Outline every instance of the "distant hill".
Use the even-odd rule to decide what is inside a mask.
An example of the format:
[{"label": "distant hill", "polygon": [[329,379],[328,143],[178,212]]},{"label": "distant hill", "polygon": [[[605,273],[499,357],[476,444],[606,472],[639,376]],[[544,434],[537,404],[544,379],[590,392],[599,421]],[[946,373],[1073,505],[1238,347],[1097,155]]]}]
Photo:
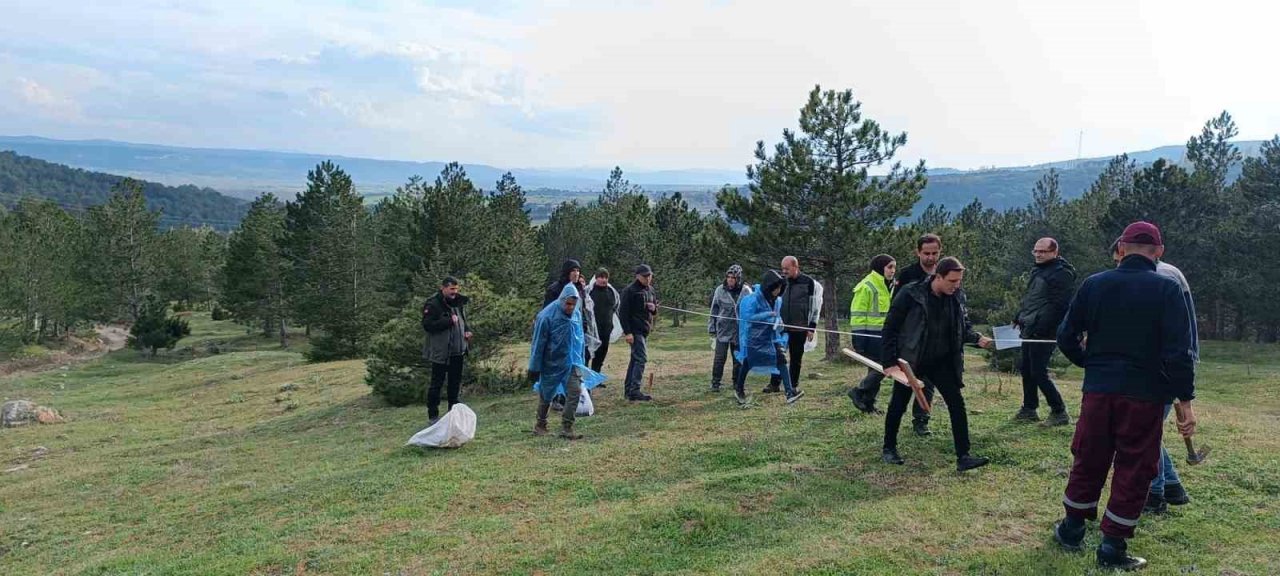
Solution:
[{"label": "distant hill", "polygon": [[[323,160],[332,159],[351,175],[359,191],[372,200],[390,193],[414,174],[431,180],[444,168],[444,162],[415,162],[253,150],[183,148],[102,140],[67,141],[25,136],[15,137],[0,136],[0,148],[81,168],[121,174],[172,185],[187,184],[211,187],[238,198],[251,198],[266,190],[289,199],[304,187],[307,172]],[[915,210],[918,215],[931,203],[943,205],[954,213],[977,197],[986,206],[1000,210],[1029,204],[1035,182],[1050,169],[1058,169],[1064,198],[1081,196],[1103,170],[1110,157],[968,171],[942,167],[930,169],[928,186]],[[603,168],[509,169],[528,192],[538,220],[562,200],[593,200],[607,178],[608,170]],[[698,209],[714,208],[714,193],[722,184],[745,185],[745,170],[692,169],[656,171],[626,171],[626,178],[654,195],[679,191]],[[1179,163],[1184,162],[1185,146],[1178,145],[1128,153],[1141,166],[1160,158]],[[479,186],[488,190],[507,169],[479,164],[464,164],[470,178]],[[1261,141],[1236,142],[1246,156],[1257,155]]]},{"label": "distant hill", "polygon": [[[112,188],[122,180],[122,176],[84,170],[20,155],[10,151],[2,151],[0,155],[0,204],[11,207],[24,197],[52,200],[70,211],[82,210],[86,207],[105,203],[110,196]],[[232,230],[238,225],[249,205],[242,200],[225,196],[212,189],[186,185],[175,187],[143,181],[143,194],[149,208],[161,210],[160,226],[171,227],[207,225],[220,230]]]},{"label": "distant hill", "polygon": [[[186,148],[100,140],[68,141],[26,136],[16,137],[0,136],[0,150],[14,150],[18,153],[82,168],[132,176],[172,185],[189,184],[212,187],[226,194],[251,199],[266,190],[290,198],[304,188],[307,172],[324,160],[333,160],[352,176],[360,192],[365,195],[388,194],[415,174],[431,180],[444,168],[445,162],[413,162],[312,154],[248,150]],[[608,176],[609,168],[508,169],[479,164],[464,164],[470,178],[479,186],[488,190],[509,169],[525,189],[550,189],[570,191],[600,190]],[[632,182],[655,190],[664,187],[714,187],[745,182],[745,170],[696,170],[626,171],[626,177]]]}]

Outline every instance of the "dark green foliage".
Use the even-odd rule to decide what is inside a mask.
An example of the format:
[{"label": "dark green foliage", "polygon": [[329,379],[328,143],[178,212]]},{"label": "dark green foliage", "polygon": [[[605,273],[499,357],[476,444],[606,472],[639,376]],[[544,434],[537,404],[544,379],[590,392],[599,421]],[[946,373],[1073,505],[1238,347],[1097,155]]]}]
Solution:
[{"label": "dark green foliage", "polygon": [[[527,339],[537,307],[533,300],[496,292],[489,283],[474,274],[463,279],[461,292],[470,298],[467,314],[469,321],[468,327],[473,335],[464,370],[464,387],[470,387],[480,383],[491,389],[514,390],[522,381],[510,375],[522,373],[523,366],[505,366],[496,364],[495,360],[503,345]],[[370,341],[366,381],[375,393],[394,405],[425,402],[427,385],[430,379],[430,366],[424,362],[422,354],[426,336],[421,325],[421,309],[424,298],[414,300],[404,307],[396,317],[388,321]]]},{"label": "dark green foliage", "polygon": [[[227,242],[225,264],[221,274],[221,302],[229,316],[244,324],[261,327],[265,336],[279,334],[282,347],[287,345],[287,330],[285,322],[289,309],[285,285],[289,275],[289,264],[282,254],[285,212],[284,206],[272,194],[265,194],[253,202],[239,229],[232,233]],[[215,307],[215,313],[222,310]]]},{"label": "dark green foliage", "polygon": [[[15,154],[9,151],[0,151],[0,204],[14,206],[21,198],[28,197],[49,200],[72,212],[80,212],[91,206],[105,203],[126,178],[114,175],[83,170]],[[137,181],[138,186],[144,198],[147,209],[162,212],[157,221],[161,227],[208,226],[218,230],[227,231],[235,227],[247,209],[247,205],[244,201],[222,195],[215,190],[188,185],[172,187],[150,182]]]},{"label": "dark green foliage", "polygon": [[186,319],[169,315],[168,304],[153,295],[148,295],[139,308],[139,316],[130,329],[128,345],[140,351],[149,350],[151,358],[156,356],[158,350],[162,348],[169,350],[173,349],[179,340],[192,332]]}]

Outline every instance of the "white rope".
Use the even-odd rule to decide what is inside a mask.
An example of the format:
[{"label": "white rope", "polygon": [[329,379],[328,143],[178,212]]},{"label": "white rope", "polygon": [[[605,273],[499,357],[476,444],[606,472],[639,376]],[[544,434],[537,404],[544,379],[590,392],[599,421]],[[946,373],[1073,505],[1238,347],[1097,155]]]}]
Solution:
[{"label": "white rope", "polygon": [[[782,328],[791,329],[797,331],[811,331],[851,336],[856,337],[883,338],[883,336],[874,334],[846,332],[819,328],[810,328],[806,326],[800,326],[781,324]],[[740,320],[739,318],[694,311],[663,305],[657,307],[673,311],[711,318],[733,320],[744,322],[777,326],[772,322],[765,322],[745,320]],[[1056,344],[1056,340],[1014,339],[999,339],[989,338],[994,342],[1011,342],[1041,344]]]}]

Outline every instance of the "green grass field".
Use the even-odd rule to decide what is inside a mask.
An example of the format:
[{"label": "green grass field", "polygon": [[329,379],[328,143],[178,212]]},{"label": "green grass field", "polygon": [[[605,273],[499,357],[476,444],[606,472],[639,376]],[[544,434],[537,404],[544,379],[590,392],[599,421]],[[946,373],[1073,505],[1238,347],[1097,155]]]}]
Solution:
[{"label": "green grass field", "polygon": [[[1092,553],[1071,555],[1054,548],[1048,530],[1061,514],[1071,428],[1045,429],[1009,421],[1020,400],[1020,382],[986,372],[975,353],[966,379],[975,453],[992,457],[993,465],[963,475],[955,473],[947,419],[940,412],[931,438],[916,439],[905,425],[900,447],[908,465],[893,468],[878,461],[883,419],[856,414],[843,392],[862,370],[806,359],[805,399],[788,408],[777,395],[761,396],[762,376],[748,381],[758,406],[739,410],[728,393],[708,393],[710,349],[702,327],[662,328],[651,338],[652,405],[628,405],[619,399],[626,351],[616,347],[606,367],[613,380],[596,398],[598,415],[578,421],[585,441],[532,437],[534,395],[463,396],[480,418],[477,439],[459,450],[423,451],[402,446],[426,421],[424,407],[390,408],[367,395],[362,361],[307,365],[296,350],[282,351],[230,324],[196,317],[188,346],[221,341],[224,354],[194,358],[176,352],[152,362],[126,350],[80,366],[0,380],[0,397],[29,399],[62,410],[66,424],[0,430],[0,469],[27,468],[0,474],[0,571],[9,574],[637,574],[660,573],[812,574],[1094,574]],[[1148,574],[1280,575],[1280,348],[1208,342],[1200,369],[1199,440],[1215,448],[1208,464],[1180,469],[1193,501],[1161,517],[1144,517],[1130,549],[1152,560]],[[1058,380],[1075,412],[1080,372],[1073,370]],[[1184,453],[1169,424],[1165,445]],[[1086,544],[1097,545],[1098,532],[1092,524]]]}]

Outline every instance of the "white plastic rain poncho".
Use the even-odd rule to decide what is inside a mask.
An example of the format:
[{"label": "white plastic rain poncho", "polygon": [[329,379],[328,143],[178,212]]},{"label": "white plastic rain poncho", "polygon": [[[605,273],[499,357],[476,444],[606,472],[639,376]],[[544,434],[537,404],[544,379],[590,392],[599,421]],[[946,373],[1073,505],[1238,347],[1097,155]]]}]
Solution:
[{"label": "white plastic rain poncho", "polygon": [[766,289],[757,283],[750,294],[742,297],[739,303],[739,345],[735,355],[740,363],[750,362],[751,372],[760,373],[777,374],[777,345],[785,345],[785,335],[780,331],[779,314],[780,299],[775,298],[774,305],[770,305],[766,297]]},{"label": "white plastic rain poncho", "polygon": [[579,297],[573,285],[566,285],[557,300],[544,307],[537,316],[534,328],[528,371],[541,374],[533,389],[541,394],[544,401],[550,401],[554,396],[565,393],[565,387],[574,368],[580,371],[583,390],[588,390],[606,380],[605,376],[589,369],[584,363],[585,337],[581,310],[585,302],[580,298],[571,315],[564,314],[563,304],[566,299]]}]

